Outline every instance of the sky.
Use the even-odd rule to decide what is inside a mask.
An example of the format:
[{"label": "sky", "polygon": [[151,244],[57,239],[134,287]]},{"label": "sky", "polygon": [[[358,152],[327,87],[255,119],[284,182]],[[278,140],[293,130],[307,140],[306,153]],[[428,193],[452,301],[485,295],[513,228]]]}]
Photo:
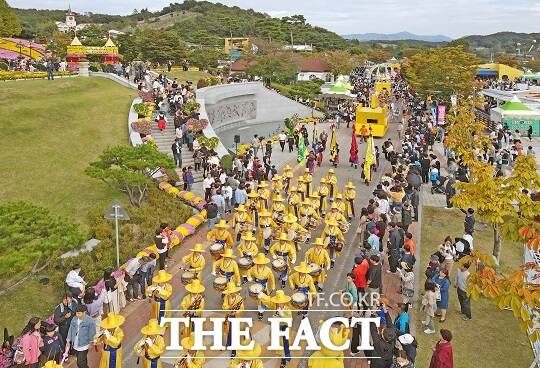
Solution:
[{"label": "sky", "polygon": [[[310,24],[326,28],[339,34],[368,33],[390,33],[407,31],[418,34],[430,35],[441,34],[456,38],[466,35],[479,34],[487,34],[504,31],[525,32],[540,32],[540,0],[375,0],[270,0],[220,0],[224,4],[264,12],[276,17],[298,14],[304,15]],[[100,0],[7,0],[11,6],[20,8],[65,9],[70,5],[73,11],[128,15],[135,9],[147,8],[152,11],[160,10],[174,0],[136,0],[122,1]]]}]

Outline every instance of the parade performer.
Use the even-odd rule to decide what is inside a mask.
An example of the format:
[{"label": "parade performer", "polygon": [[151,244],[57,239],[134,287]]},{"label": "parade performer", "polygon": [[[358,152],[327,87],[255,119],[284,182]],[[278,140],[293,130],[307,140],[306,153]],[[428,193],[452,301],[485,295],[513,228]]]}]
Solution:
[{"label": "parade performer", "polygon": [[181,339],[181,345],[185,354],[178,360],[174,363],[174,368],[202,368],[204,364],[205,360],[204,353],[202,350],[193,351],[194,339],[192,335],[190,335]]},{"label": "parade performer", "polygon": [[311,205],[317,214],[319,213],[319,202],[320,196],[318,192],[314,190],[310,195],[309,200],[310,198]]},{"label": "parade performer", "polygon": [[291,180],[294,176],[294,175],[290,166],[288,165],[289,164],[285,165],[282,177],[283,177],[284,185],[284,190],[286,194],[289,192],[290,186],[290,178]]},{"label": "parade performer", "polygon": [[338,205],[335,201],[330,207],[330,211],[331,212],[327,213],[326,220],[327,221],[330,219],[334,219],[338,224],[338,225],[343,227],[344,225],[349,223],[341,211],[340,213],[340,211]]},{"label": "parade performer", "polygon": [[258,203],[257,208],[260,212],[263,208],[268,209],[269,209],[269,201],[271,194],[267,184],[266,181],[263,181],[258,184],[257,190],[259,198],[258,199]]},{"label": "parade performer", "polygon": [[335,197],[335,201],[334,203],[336,204],[339,214],[340,212],[343,216],[344,219],[347,211],[346,204],[343,200],[343,196],[341,193],[337,192],[336,191]]},{"label": "parade performer", "polygon": [[305,194],[308,198],[309,197],[312,190],[312,185],[313,177],[309,169],[307,167],[304,172],[303,179],[305,186]]},{"label": "parade performer", "polygon": [[298,217],[299,213],[298,212],[298,207],[301,201],[303,200],[300,192],[297,188],[296,186],[291,186],[290,193],[289,192],[288,202],[289,206],[288,213]]},{"label": "parade performer", "polygon": [[246,231],[249,230],[251,222],[252,222],[245,206],[241,204],[237,207],[232,220],[232,226],[234,230],[235,236],[237,243],[240,239],[242,231]]},{"label": "parade performer", "polygon": [[272,194],[275,195],[280,194],[284,189],[284,180],[285,178],[280,175],[277,174],[272,177]]},{"label": "parade performer", "polygon": [[[242,235],[240,244],[238,246],[237,250],[240,256],[240,257],[244,257],[248,259],[251,263],[254,257],[258,254],[259,250],[256,241],[258,240],[254,237],[252,232],[248,231]],[[243,282],[247,281],[248,276],[249,272],[249,268],[244,268],[239,265],[239,271]]]},{"label": "parade performer", "polygon": [[[183,311],[182,317],[201,317],[205,307],[205,303],[204,294],[205,288],[202,283],[199,279],[195,279],[185,287],[188,292],[183,298],[180,304],[179,310]],[[181,335],[185,337],[189,336],[193,332],[191,324],[182,329]]]},{"label": "parade performer", "polygon": [[224,247],[224,249],[230,249],[233,243],[233,239],[231,233],[227,230],[229,226],[226,221],[227,220],[222,219],[219,223],[215,225],[215,228],[208,232],[207,236],[207,240],[222,244]]},{"label": "parade performer", "polygon": [[330,168],[325,178],[326,182],[329,187],[329,197],[330,201],[333,201],[334,197],[334,193],[337,189],[337,179],[334,173],[334,169]]},{"label": "parade performer", "polygon": [[248,199],[246,203],[246,206],[251,219],[251,223],[255,225],[254,226],[258,227],[259,223],[259,212],[257,207],[258,197],[259,197],[258,193],[254,190],[253,190],[248,193]]},{"label": "parade performer", "polygon": [[344,238],[343,234],[339,228],[337,221],[333,218],[329,218],[326,222],[326,226],[323,231],[323,236],[329,250],[329,255],[331,262],[331,268],[333,268],[336,258],[341,251],[344,243]]},{"label": "parade performer", "polygon": [[[242,350],[238,351],[236,358],[232,360],[229,364],[229,368],[264,368],[264,365],[261,359],[258,359],[261,353],[262,348],[260,344],[254,343],[253,349],[247,350]],[[248,341],[242,345],[246,346],[251,343]]]},{"label": "parade performer", "polygon": [[270,248],[271,240],[273,229],[277,229],[278,225],[271,219],[272,213],[265,209],[258,215],[260,216],[258,238],[259,242],[259,246],[263,247],[265,254],[268,254]]},{"label": "parade performer", "polygon": [[162,368],[162,364],[159,357],[164,354],[166,345],[162,335],[165,333],[165,327],[160,327],[159,322],[155,319],[150,319],[147,325],[140,330],[143,337],[138,343],[136,343],[134,348],[135,352],[138,357],[137,364],[142,358],[143,368]]},{"label": "parade performer", "polygon": [[354,216],[355,218],[355,212],[354,201],[356,197],[356,195],[355,186],[349,181],[346,186],[345,188],[344,195],[347,205],[347,216],[350,221]]},{"label": "parade performer", "polygon": [[300,213],[300,225],[307,229],[314,229],[317,225],[320,218],[316,210],[313,208],[312,203],[308,198],[302,204],[299,211]]},{"label": "parade performer", "polygon": [[305,261],[309,264],[317,264],[320,268],[320,272],[317,276],[313,276],[314,283],[318,291],[322,291],[323,287],[325,281],[327,276],[327,272],[330,268],[331,262],[328,252],[324,247],[325,246],[323,238],[316,238],[314,243],[312,247],[306,251],[305,256]]},{"label": "parade performer", "polygon": [[280,195],[282,194],[278,194],[274,196],[272,204],[272,218],[279,224],[283,222],[283,218],[286,210],[286,208],[283,197]]},{"label": "parade performer", "polygon": [[[271,297],[263,293],[259,294],[259,298],[269,309],[274,310],[273,317],[278,318],[292,318],[292,313],[290,305],[291,297],[285,294],[284,290],[277,290],[274,296]],[[280,364],[280,368],[284,368],[288,362],[290,362],[291,358],[289,341],[287,337],[282,337],[282,343],[284,354],[284,356],[281,360]],[[280,331],[285,331],[289,326],[285,323],[280,323]]]},{"label": "parade performer", "polygon": [[[308,360],[308,368],[344,368],[344,355],[343,350],[333,350],[321,343],[321,350],[314,352]],[[329,338],[333,345],[338,346],[342,346],[348,340],[350,331],[342,323],[337,323],[331,326]]]},{"label": "parade performer", "polygon": [[312,296],[317,293],[314,283],[313,278],[309,274],[311,270],[308,266],[306,262],[301,262],[298,266],[294,267],[295,273],[293,273],[289,279],[289,284],[292,290],[296,292],[303,293],[307,298],[307,302],[303,308],[303,309],[299,314],[306,318],[308,311],[309,307],[312,303]]},{"label": "parade performer", "polygon": [[237,263],[234,259],[235,257],[233,254],[232,249],[227,248],[223,254],[220,254],[222,258],[214,262],[212,270],[212,275],[216,277],[218,273],[226,277],[227,282],[233,281],[236,285],[240,285],[240,275]]},{"label": "parade performer", "polygon": [[203,247],[201,243],[196,243],[194,248],[190,249],[191,253],[183,257],[182,260],[185,266],[184,270],[194,273],[194,277],[202,280],[202,273],[204,269],[206,263],[205,259],[203,255],[204,251]]},{"label": "parade performer", "polygon": [[281,231],[287,234],[289,240],[294,244],[296,249],[299,250],[300,248],[300,242],[304,242],[308,240],[310,235],[309,231],[303,227],[298,223],[298,218],[291,214],[287,214],[284,218],[284,222],[281,227]]},{"label": "parade performer", "polygon": [[[226,316],[225,325],[227,331],[226,334],[227,335],[225,348],[231,346],[231,335],[232,331],[230,323],[229,318],[234,318],[239,316],[244,309],[244,301],[239,293],[242,289],[241,287],[237,287],[233,282],[229,282],[226,288],[223,292],[224,297],[222,306],[222,310],[226,312],[225,315]],[[235,357],[236,352],[232,350],[231,356]]]},{"label": "parade performer", "polygon": [[165,311],[171,309],[169,300],[172,294],[172,284],[166,283],[172,279],[172,275],[168,273],[164,270],[159,270],[158,272],[152,279],[153,284],[149,288],[149,296],[152,300],[151,316],[155,319],[161,324],[161,319],[165,316],[170,317],[170,311]]},{"label": "parade performer", "polygon": [[291,264],[294,264],[296,261],[296,250],[292,243],[289,239],[286,233],[281,233],[278,241],[271,246],[270,251],[271,256],[275,259],[282,258],[285,262],[285,266],[284,270],[280,272],[279,278],[281,281],[281,287],[284,288],[286,284],[288,272]]},{"label": "parade performer", "polygon": [[305,198],[306,186],[305,177],[302,175],[298,176],[297,191],[299,194],[302,202]]},{"label": "parade performer", "polygon": [[98,335],[97,344],[103,344],[103,349],[100,361],[99,368],[122,368],[122,361],[123,351],[121,345],[125,335],[120,327],[125,321],[125,317],[122,316],[111,311],[104,320],[101,321],[100,326],[102,330]]},{"label": "parade performer", "polygon": [[326,199],[328,196],[330,191],[329,190],[329,186],[327,185],[326,178],[324,177],[320,179],[320,183],[317,189],[317,190],[319,194],[319,210],[322,218],[326,215],[327,207],[327,203]]},{"label": "parade performer", "polygon": [[[249,281],[253,281],[259,284],[263,287],[263,293],[269,294],[273,292],[275,288],[275,278],[273,273],[271,269],[267,265],[270,261],[263,253],[259,253],[253,261],[254,265],[249,272]],[[262,320],[265,307],[258,299],[257,303],[258,315],[258,319]]]}]

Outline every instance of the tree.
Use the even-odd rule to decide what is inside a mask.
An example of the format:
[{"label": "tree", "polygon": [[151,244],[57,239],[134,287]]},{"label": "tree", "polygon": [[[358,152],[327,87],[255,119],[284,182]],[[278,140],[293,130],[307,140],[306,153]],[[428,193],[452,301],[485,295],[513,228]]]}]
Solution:
[{"label": "tree", "polygon": [[283,54],[279,55],[264,55],[255,59],[255,62],[250,65],[247,70],[248,74],[256,75],[268,82],[274,82],[283,84],[287,84],[295,80],[298,70],[298,66],[295,61],[291,59],[289,55]]},{"label": "tree", "polygon": [[202,47],[204,48],[191,49],[187,56],[187,60],[192,64],[197,66],[201,69],[217,68],[218,64],[218,61],[227,58],[222,49],[211,48],[207,47]]},{"label": "tree", "polygon": [[540,57],[536,57],[536,58],[531,60],[526,64],[526,68],[530,69],[534,72],[540,72]]},{"label": "tree", "polygon": [[366,58],[370,61],[374,62],[375,63],[380,63],[385,62],[389,59],[391,55],[390,52],[386,51],[385,49],[379,48],[372,48],[370,49],[369,49],[366,55]]},{"label": "tree", "polygon": [[362,65],[365,60],[360,56],[351,54],[348,50],[336,50],[334,51],[327,51],[323,53],[323,57],[325,61],[329,67],[331,72],[335,75],[349,75],[354,68]]},{"label": "tree", "polygon": [[454,95],[471,96],[475,85],[474,77],[475,78],[479,61],[475,56],[465,51],[461,45],[454,47],[446,47],[426,50],[416,54],[404,62],[403,67],[406,77],[415,92],[424,96],[433,95],[449,102],[450,96]]},{"label": "tree", "polygon": [[20,35],[21,31],[21,26],[18,17],[5,0],[0,0],[0,37],[9,37],[16,36]]},{"label": "tree", "polygon": [[65,252],[79,247],[84,240],[84,235],[76,225],[63,218],[52,216],[47,209],[24,202],[8,202],[0,205],[0,254],[0,280],[11,280],[15,275],[26,274],[21,279],[4,289],[0,294],[16,287],[21,284],[29,277],[44,269],[55,259]]},{"label": "tree", "polygon": [[495,58],[496,63],[503,64],[507,65],[511,67],[517,67],[518,65],[518,61],[516,57],[515,56],[503,54],[496,57],[496,60]]},{"label": "tree", "polygon": [[51,52],[53,56],[60,59],[65,58],[67,51],[67,47],[71,41],[71,37],[69,34],[56,31],[54,31],[50,39],[47,44],[47,49]]},{"label": "tree", "polygon": [[148,175],[149,172],[159,167],[168,168],[174,167],[174,163],[169,156],[158,151],[154,144],[144,144],[137,147],[125,146],[121,146],[105,149],[97,161],[90,164],[85,171],[89,176],[103,181],[109,185],[127,194],[131,203],[135,206],[140,207],[143,202],[148,191],[148,186],[152,180]]}]

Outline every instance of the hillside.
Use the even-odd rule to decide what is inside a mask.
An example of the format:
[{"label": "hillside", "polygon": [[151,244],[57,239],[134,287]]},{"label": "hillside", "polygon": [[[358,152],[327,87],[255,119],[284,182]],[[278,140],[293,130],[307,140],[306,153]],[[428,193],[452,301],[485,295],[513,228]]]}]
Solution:
[{"label": "hillside", "polygon": [[398,33],[387,34],[373,33],[354,34],[346,35],[342,35],[346,39],[353,39],[361,41],[388,41],[411,40],[415,41],[436,42],[436,43],[443,42],[449,42],[453,40],[449,37],[444,35],[419,35],[408,32],[400,32]]},{"label": "hillside", "polygon": [[[473,35],[464,37],[460,39],[467,42],[470,46],[471,50],[482,53],[483,52],[487,54],[493,53],[495,55],[503,53],[508,53],[512,54],[517,53],[517,49],[520,48],[520,53],[528,52],[530,48],[534,45],[531,53],[538,55],[540,50],[540,33],[530,33],[500,32],[495,34],[485,35]],[[534,40],[538,40],[535,44]]]}]

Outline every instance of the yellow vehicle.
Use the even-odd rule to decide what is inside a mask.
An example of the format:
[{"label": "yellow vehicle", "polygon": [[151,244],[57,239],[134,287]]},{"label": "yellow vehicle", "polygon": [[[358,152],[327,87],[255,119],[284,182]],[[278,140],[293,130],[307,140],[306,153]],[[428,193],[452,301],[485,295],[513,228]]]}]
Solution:
[{"label": "yellow vehicle", "polygon": [[363,107],[358,105],[356,109],[356,116],[355,131],[357,135],[361,135],[361,130],[364,125],[367,129],[371,128],[372,135],[375,137],[384,137],[388,129],[388,111],[386,107]]}]

